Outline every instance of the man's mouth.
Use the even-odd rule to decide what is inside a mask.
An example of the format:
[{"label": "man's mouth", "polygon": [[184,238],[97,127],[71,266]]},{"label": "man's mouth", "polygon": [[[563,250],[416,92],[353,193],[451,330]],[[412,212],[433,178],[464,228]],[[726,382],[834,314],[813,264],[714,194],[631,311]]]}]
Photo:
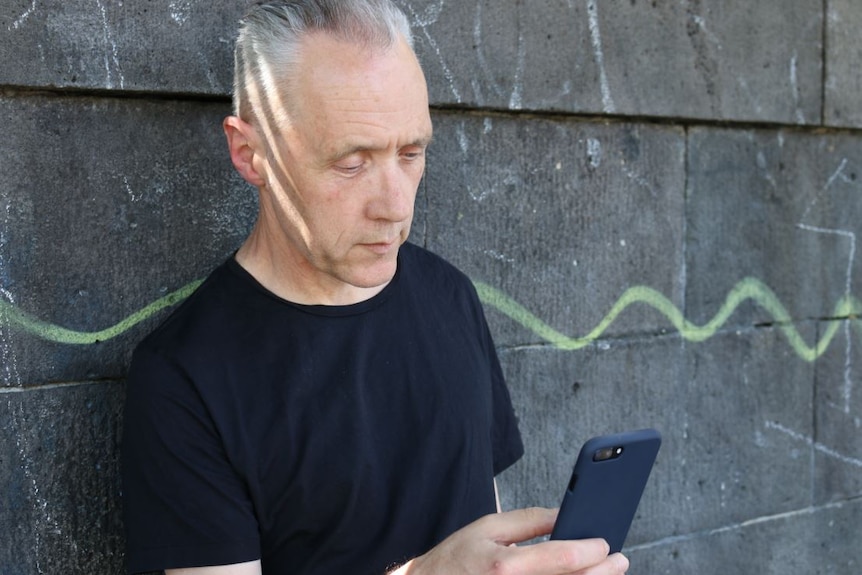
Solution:
[{"label": "man's mouth", "polygon": [[393,248],[398,246],[400,244],[395,240],[383,240],[385,241],[373,242],[367,242],[360,244],[362,246],[376,254],[380,255],[384,255],[391,251]]}]

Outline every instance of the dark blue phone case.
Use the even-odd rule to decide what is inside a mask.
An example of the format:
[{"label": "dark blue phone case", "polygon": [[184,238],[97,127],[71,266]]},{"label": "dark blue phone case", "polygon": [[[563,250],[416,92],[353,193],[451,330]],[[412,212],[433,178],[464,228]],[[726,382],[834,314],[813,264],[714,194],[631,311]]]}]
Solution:
[{"label": "dark blue phone case", "polygon": [[[612,553],[621,551],[661,444],[661,436],[654,428],[592,438],[585,443],[580,452],[570,482],[563,499],[551,539],[573,539],[602,538],[608,542]],[[610,457],[604,460],[595,460],[597,452]],[[622,452],[614,453],[618,448],[622,448]]]}]

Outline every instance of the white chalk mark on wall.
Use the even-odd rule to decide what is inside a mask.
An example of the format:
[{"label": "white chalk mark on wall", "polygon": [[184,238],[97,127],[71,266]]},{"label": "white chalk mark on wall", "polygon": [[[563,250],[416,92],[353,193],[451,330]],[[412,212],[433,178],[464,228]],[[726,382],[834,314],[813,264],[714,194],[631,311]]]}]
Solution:
[{"label": "white chalk mark on wall", "polygon": [[[703,87],[710,102],[710,107],[715,115],[720,115],[721,81],[720,63],[723,58],[713,56],[712,52],[721,52],[722,48],[720,39],[713,34],[707,26],[705,18],[694,11],[702,9],[699,3],[690,3],[687,12],[687,24],[688,34],[694,53],[694,67],[699,72],[703,83]],[[754,102],[754,107],[760,110],[755,90],[753,94],[743,75],[737,75],[739,84]]]},{"label": "white chalk mark on wall", "polygon": [[761,116],[763,113],[763,107],[758,96],[751,88],[744,76],[738,75],[736,79],[742,93],[744,93],[751,104],[757,116]]},{"label": "white chalk mark on wall", "polygon": [[36,11],[37,7],[37,0],[32,0],[30,5],[24,13],[23,13],[16,19],[13,22],[7,29],[7,30],[11,31],[19,29],[26,21]]},{"label": "white chalk mark on wall", "polygon": [[469,151],[469,140],[467,136],[465,124],[462,120],[457,127],[457,135],[460,149],[463,154],[467,155]]},{"label": "white chalk mark on wall", "polygon": [[[476,55],[479,67],[483,74],[488,85],[495,94],[501,98],[505,97],[504,91],[497,82],[493,73],[492,73],[485,57],[485,53],[482,30],[483,25],[482,6],[482,2],[476,3],[476,10],[474,18],[473,35],[473,42],[476,47]],[[476,90],[477,97],[480,99],[479,104],[484,105],[485,103],[480,95],[480,90]]]},{"label": "white chalk mark on wall", "polygon": [[515,259],[511,257],[501,253],[494,250],[489,249],[484,251],[484,254],[496,260],[506,263],[511,264],[515,264]]},{"label": "white chalk mark on wall", "polygon": [[601,144],[596,138],[589,138],[587,141],[587,154],[590,165],[592,168],[596,169],[600,167],[602,162],[602,153],[603,153]]},{"label": "white chalk mark on wall", "polygon": [[[7,398],[7,406],[11,419],[16,449],[20,462],[20,469],[23,473],[24,483],[30,490],[33,544],[33,552],[36,570],[41,575],[47,573],[42,565],[43,555],[43,541],[45,536],[52,537],[63,536],[63,531],[59,522],[52,512],[49,500],[41,491],[36,472],[32,468],[32,459],[31,454],[37,451],[32,444],[27,434],[29,430],[38,430],[41,426],[30,421],[31,417],[24,409],[24,403],[19,400],[13,400],[11,393]],[[73,540],[68,542],[73,550],[77,550],[77,543]]]},{"label": "white chalk mark on wall", "polygon": [[[808,232],[833,235],[845,238],[849,244],[845,280],[844,297],[850,298],[853,294],[853,272],[857,247],[857,241],[856,234],[850,230],[828,228],[806,224],[805,220],[824,194],[828,193],[835,183],[840,180],[848,184],[853,182],[844,172],[848,162],[845,157],[820,191],[812,200],[807,207],[797,227]],[[853,390],[852,363],[853,340],[850,321],[844,321],[845,351],[844,381],[842,394],[843,404],[835,406],[846,414],[850,415]]]},{"label": "white chalk mark on wall", "polygon": [[129,182],[128,177],[124,175],[123,180],[124,187],[130,199],[133,203],[138,201],[142,198],[143,194],[135,192],[132,188]]},{"label": "white chalk mark on wall", "polygon": [[846,182],[850,181],[844,174],[844,170],[848,162],[847,158],[843,158],[840,164],[827,181],[827,182],[815,196],[807,207],[801,218],[803,222],[809,214],[819,202],[821,196],[828,192],[828,191],[838,179],[842,179]]},{"label": "white chalk mark on wall", "polygon": [[[473,41],[476,48],[476,55],[478,63],[487,83],[498,97],[506,99],[506,91],[497,81],[485,57],[485,48],[483,38],[483,20],[482,3],[478,2],[476,8],[473,30]],[[508,108],[517,110],[522,108],[523,75],[526,59],[526,43],[521,32],[519,22],[518,44],[515,69],[511,75],[513,80],[512,89],[508,97]],[[482,92],[477,89],[478,85],[473,84],[478,98]],[[480,105],[485,104],[481,100]]]},{"label": "white chalk mark on wall", "polygon": [[659,195],[654,186],[641,174],[632,170],[627,165],[623,165],[622,170],[626,178],[649,191],[652,197],[657,198]]},{"label": "white chalk mark on wall", "polygon": [[596,62],[599,71],[603,110],[606,114],[611,114],[615,113],[615,106],[613,101],[605,68],[603,48],[600,31],[597,0],[587,0],[587,7],[589,18],[589,29]]},{"label": "white chalk mark on wall", "polygon": [[215,66],[211,65],[210,61],[207,57],[207,53],[203,52],[200,53],[201,61],[201,69],[205,71],[205,74],[210,87],[213,91],[217,91],[221,89],[221,86],[214,72]]},{"label": "white chalk mark on wall", "polygon": [[100,12],[103,29],[103,37],[106,48],[105,57],[106,83],[108,88],[114,88],[113,70],[116,70],[119,81],[119,88],[124,88],[124,78],[120,66],[118,48],[110,28],[106,9],[101,0],[95,0]]},{"label": "white chalk mark on wall", "polygon": [[[523,76],[523,72],[525,67],[526,57],[526,43],[524,39],[520,24],[520,12],[519,10],[518,39],[518,47],[516,63],[516,67],[514,73],[512,93],[509,102],[509,108],[515,110],[520,110],[522,106]],[[523,4],[518,4],[519,9]]]},{"label": "white chalk mark on wall", "polygon": [[[485,57],[485,48],[482,39],[482,2],[476,2],[476,14],[473,18],[473,43],[476,47],[476,59],[479,63],[479,68],[482,72],[488,85],[494,93],[501,97],[503,96],[503,91],[497,83]],[[479,83],[474,79],[473,86],[479,105],[484,105],[485,103]]]},{"label": "white chalk mark on wall", "polygon": [[798,57],[796,52],[794,51],[790,61],[790,83],[793,94],[794,105],[795,107],[796,122],[799,124],[805,124],[805,118],[800,103],[801,99],[800,92],[800,88],[798,80]]},{"label": "white chalk mark on wall", "polygon": [[[853,341],[850,321],[844,321],[845,348],[844,387],[843,394],[844,406],[837,406],[846,414],[850,414],[853,387],[852,374],[852,347]],[[852,276],[853,266],[856,250],[856,235],[848,230],[830,229],[802,224],[797,224],[800,229],[816,233],[837,235],[846,238],[849,243],[848,267],[846,277],[845,297],[849,298],[852,294]]]},{"label": "white chalk mark on wall", "polygon": [[769,183],[773,189],[777,189],[777,182],[775,178],[769,169],[766,157],[762,150],[759,150],[757,154],[756,161],[758,168],[763,174],[764,177]]},{"label": "white chalk mark on wall", "polygon": [[706,37],[718,51],[722,51],[723,47],[720,38],[707,27],[705,19],[701,15],[695,14],[691,14],[691,18],[695,25],[703,32]]},{"label": "white chalk mark on wall", "polygon": [[452,93],[457,103],[462,103],[462,98],[460,92],[457,88],[454,75],[448,66],[436,41],[427,29],[437,21],[444,5],[444,0],[440,1],[425,8],[424,17],[420,17],[413,7],[411,3],[406,3],[405,7],[409,13],[414,27],[419,27],[437,57],[438,62],[443,72]]},{"label": "white chalk mark on wall", "polygon": [[[13,385],[21,381],[17,366],[17,359],[12,344],[12,333],[8,310],[4,308],[4,311],[0,311],[0,357],[2,369],[0,373],[0,382],[6,385]],[[0,286],[0,298],[4,299],[9,303],[15,305],[15,297],[6,289]],[[2,251],[0,251],[0,276],[5,275],[5,263]],[[0,232],[0,250],[4,249],[2,245],[4,241]]]},{"label": "white chalk mark on wall", "polygon": [[[8,311],[0,311],[0,361],[0,371],[0,384],[13,385],[21,381],[17,368],[17,362],[11,342],[12,336],[10,322]],[[11,202],[6,193],[4,193],[2,226],[0,226],[0,279],[5,280],[7,273],[6,253],[9,242],[8,232],[11,220]],[[4,286],[0,284],[0,296],[12,304],[16,303],[13,296]]]},{"label": "white chalk mark on wall", "polygon": [[572,90],[572,83],[569,79],[563,82],[558,95],[548,98],[543,98],[534,108],[540,109],[551,108],[555,107],[563,101],[565,97],[571,94]]},{"label": "white chalk mark on wall", "polygon": [[[6,402],[6,407],[11,420],[11,430],[24,479],[23,483],[29,490],[29,497],[33,506],[31,513],[33,529],[33,551],[36,563],[36,571],[41,575],[44,571],[40,562],[42,547],[42,533],[48,529],[60,532],[59,526],[50,513],[47,499],[42,495],[35,475],[31,468],[31,459],[30,455],[33,451],[27,438],[26,431],[35,427],[27,424],[27,417],[21,401],[15,400],[9,395]],[[18,368],[18,360],[12,342],[12,337],[8,312],[0,312],[0,357],[2,368],[0,372],[0,380],[5,386],[21,387],[22,381]],[[0,229],[0,278],[5,278],[7,271],[6,253],[9,240],[6,230],[10,229],[11,213],[11,203],[8,197],[4,197],[2,225]],[[15,298],[4,286],[0,286],[0,297],[15,305]]]},{"label": "white chalk mark on wall", "polygon": [[182,26],[189,18],[191,7],[193,3],[192,0],[172,0],[169,5],[170,15],[171,17],[178,25]]},{"label": "white chalk mark on wall", "polygon": [[764,426],[770,430],[774,430],[782,433],[797,441],[802,442],[814,450],[851,466],[855,467],[862,468],[862,460],[847,456],[816,441],[811,437],[806,436],[776,422],[767,421]]},{"label": "white chalk mark on wall", "polygon": [[818,507],[813,506],[782,513],[754,518],[735,524],[685,535],[676,535],[639,545],[628,546],[627,550],[631,552],[645,550],[692,541],[702,538],[711,538],[715,536],[740,530],[753,526],[778,521],[784,521],[794,518],[808,516],[818,512],[834,509],[842,509],[847,502],[832,502]]},{"label": "white chalk mark on wall", "polygon": [[510,188],[518,188],[523,185],[523,181],[513,168],[506,168],[505,174],[501,174],[494,180],[494,184],[490,186],[483,186],[481,190],[477,192],[472,186],[469,187],[468,192],[472,200],[480,203],[489,197],[499,193],[501,187]]}]

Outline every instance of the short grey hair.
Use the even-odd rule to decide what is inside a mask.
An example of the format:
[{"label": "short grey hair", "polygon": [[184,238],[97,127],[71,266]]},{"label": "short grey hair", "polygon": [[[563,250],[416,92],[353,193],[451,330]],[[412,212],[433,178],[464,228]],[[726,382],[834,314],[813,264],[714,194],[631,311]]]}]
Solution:
[{"label": "short grey hair", "polygon": [[289,82],[299,61],[301,41],[314,32],[324,32],[340,40],[366,48],[386,49],[395,44],[400,36],[413,48],[413,39],[408,18],[389,0],[280,0],[255,3],[241,21],[235,51],[234,92],[234,114],[247,121],[253,120],[256,107],[250,94],[253,90],[266,98],[280,97],[290,103]]}]

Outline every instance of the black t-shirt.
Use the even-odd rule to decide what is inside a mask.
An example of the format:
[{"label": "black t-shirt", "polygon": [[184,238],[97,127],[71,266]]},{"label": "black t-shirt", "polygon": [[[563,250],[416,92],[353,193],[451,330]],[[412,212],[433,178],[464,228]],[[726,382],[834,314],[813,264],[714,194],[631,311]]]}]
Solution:
[{"label": "black t-shirt", "polygon": [[492,477],[519,459],[523,450],[509,396],[478,298],[468,278],[438,257],[409,243],[400,249],[396,277],[375,298],[351,306],[305,306],[286,302],[266,290],[232,259],[217,269],[200,288],[136,349],[129,376],[123,440],[123,473],[128,566],[131,572],[235,563],[261,559],[264,575],[367,573],[381,575],[387,568],[424,552],[458,528],[496,509]]}]

